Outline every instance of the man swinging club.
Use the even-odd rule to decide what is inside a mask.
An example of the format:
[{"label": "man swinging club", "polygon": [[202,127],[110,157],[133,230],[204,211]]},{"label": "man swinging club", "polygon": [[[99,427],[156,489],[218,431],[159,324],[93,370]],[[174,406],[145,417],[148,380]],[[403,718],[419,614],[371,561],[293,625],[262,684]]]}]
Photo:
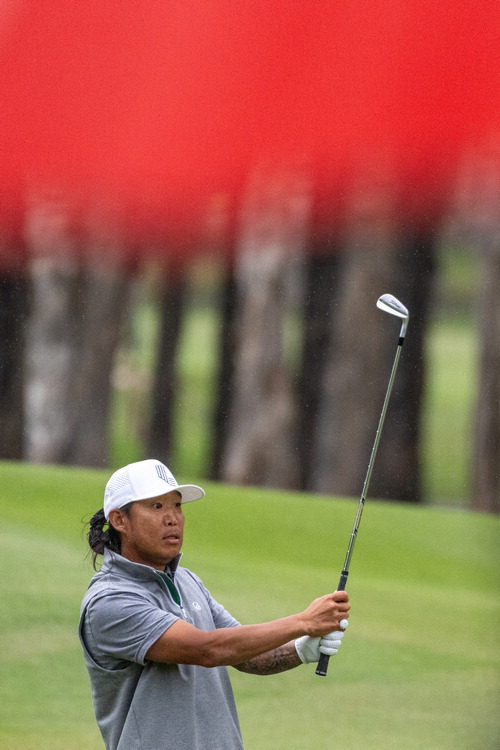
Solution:
[{"label": "man swinging club", "polygon": [[350,609],[347,592],[339,591],[316,599],[301,613],[261,624],[241,625],[211,595],[198,576],[180,565],[184,524],[183,503],[202,499],[205,491],[196,485],[178,485],[168,468],[158,461],[151,459],[128,465],[114,473],[106,485],[103,508],[91,518],[88,539],[95,558],[103,554],[102,566],[92,579],[82,603],[79,631],[92,689],[95,713],[107,750],[215,750],[237,750],[243,747],[227,666],[256,675],[276,674],[304,663],[316,663],[321,653],[331,656],[338,652]]}]

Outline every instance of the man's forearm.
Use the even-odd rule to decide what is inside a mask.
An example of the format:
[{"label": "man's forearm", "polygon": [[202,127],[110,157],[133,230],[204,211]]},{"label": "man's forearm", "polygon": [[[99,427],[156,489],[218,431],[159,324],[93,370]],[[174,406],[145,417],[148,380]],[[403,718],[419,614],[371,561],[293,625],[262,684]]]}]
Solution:
[{"label": "man's forearm", "polygon": [[263,676],[277,674],[289,670],[298,666],[302,663],[295,648],[295,641],[291,641],[286,644],[240,664],[234,665],[236,669],[243,672]]},{"label": "man's forearm", "polygon": [[179,619],[151,646],[146,655],[149,660],[167,663],[197,664],[204,667],[231,666],[235,664],[244,664],[283,647],[292,639],[300,636],[305,630],[301,615],[295,615],[266,623],[217,629],[210,631],[199,630],[191,624]]},{"label": "man's forearm", "polygon": [[190,623],[180,619],[173,623],[148,650],[146,656],[148,660],[166,663],[195,664],[209,668],[218,666],[253,665],[254,673],[269,674],[299,666],[300,658],[294,654],[294,640],[303,635],[318,637],[339,627],[339,621],[348,615],[349,605],[346,592],[341,591],[315,599],[303,612],[265,623],[217,629],[208,631],[200,630]]}]

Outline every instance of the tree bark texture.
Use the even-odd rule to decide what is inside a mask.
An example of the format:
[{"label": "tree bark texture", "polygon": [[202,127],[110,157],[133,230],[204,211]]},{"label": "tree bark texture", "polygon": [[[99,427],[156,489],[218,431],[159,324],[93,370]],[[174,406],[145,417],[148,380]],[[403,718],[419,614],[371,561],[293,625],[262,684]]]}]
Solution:
[{"label": "tree bark texture", "polygon": [[287,332],[296,307],[301,282],[300,277],[301,259],[307,237],[309,206],[309,186],[302,176],[293,170],[273,174],[263,171],[255,174],[244,203],[235,260],[235,279],[237,291],[233,380],[230,387],[232,398],[221,465],[223,480],[238,484],[253,484],[280,487],[298,487],[298,463],[295,451],[296,412],[294,375],[288,352]]},{"label": "tree bark texture", "polygon": [[[396,278],[393,283],[394,293],[410,310],[410,320],[386,417],[370,487],[370,492],[373,497],[393,499],[408,502],[419,502],[423,501],[421,475],[421,417],[426,378],[425,340],[429,322],[435,273],[435,240],[432,230],[420,230],[408,226],[405,231],[396,260]],[[397,341],[393,329],[398,327],[397,319],[393,317],[391,342],[395,353]]]},{"label": "tree bark texture", "polygon": [[[338,281],[339,287],[334,305],[330,311],[330,341],[327,353],[313,443],[309,489],[317,492],[350,496],[359,494],[371,451],[391,365],[390,329],[375,306],[380,291],[392,288],[390,282],[394,266],[393,250],[389,247],[372,250],[349,249],[342,253]],[[397,329],[392,340],[397,343]]]},{"label": "tree bark texture", "polygon": [[25,344],[25,325],[28,314],[29,298],[29,283],[25,272],[0,272],[0,455],[1,459],[19,460],[23,458],[24,428],[24,366]]},{"label": "tree bark texture", "polygon": [[478,385],[474,413],[471,426],[473,441],[471,452],[471,491],[470,504],[472,509],[492,513],[500,513],[500,150],[498,144],[493,141],[467,154],[457,181],[456,190],[450,213],[448,230],[452,238],[468,245],[477,255],[480,268],[480,278],[477,307],[478,321],[479,355]]},{"label": "tree bark texture", "polygon": [[341,257],[339,249],[330,248],[316,248],[307,260],[305,287],[305,298],[303,310],[303,348],[297,396],[298,400],[299,422],[297,437],[301,490],[312,486],[313,457],[315,434],[318,416],[321,408],[322,388],[331,340],[331,327],[329,323],[332,309],[335,305],[336,294],[339,288],[338,279]]},{"label": "tree bark texture", "polygon": [[480,355],[479,384],[475,412],[472,484],[472,507],[477,510],[500,513],[500,243],[496,248],[484,253],[482,260],[482,276],[479,299],[479,323]]},{"label": "tree bark texture", "polygon": [[147,441],[148,456],[155,457],[169,465],[172,447],[173,435],[173,415],[174,399],[177,387],[176,357],[181,329],[186,287],[185,277],[180,272],[173,279],[163,278],[160,293],[160,326],[152,391],[152,406],[149,433]]},{"label": "tree bark texture", "polygon": [[[27,240],[31,252],[32,306],[27,335],[26,439],[25,455],[28,461],[44,463],[62,463],[99,466],[107,463],[111,375],[127,290],[127,276],[122,259],[123,247],[117,231],[96,215],[86,217],[84,230],[75,231],[71,210],[61,202],[39,199],[32,205],[27,224]],[[79,243],[86,242],[85,263],[80,260]]]},{"label": "tree bark texture", "polygon": [[228,263],[222,289],[222,295],[219,346],[219,364],[217,376],[214,415],[213,425],[214,423],[211,454],[211,466],[210,475],[213,480],[221,480],[223,473],[222,463],[224,450],[227,439],[229,418],[233,396],[234,370],[236,355],[236,311],[237,287],[232,263]]},{"label": "tree bark texture", "polygon": [[423,338],[429,305],[429,293],[433,270],[431,241],[410,227],[401,227],[397,220],[391,195],[365,186],[355,197],[331,287],[331,301],[325,324],[329,329],[329,335],[323,339],[325,361],[311,440],[309,467],[305,473],[307,489],[328,494],[359,495],[365,478],[399,337],[400,321],[376,308],[378,296],[391,292],[410,309],[410,324],[388,409],[369,493],[384,498],[417,501],[421,499],[418,445],[424,369],[423,354]]}]

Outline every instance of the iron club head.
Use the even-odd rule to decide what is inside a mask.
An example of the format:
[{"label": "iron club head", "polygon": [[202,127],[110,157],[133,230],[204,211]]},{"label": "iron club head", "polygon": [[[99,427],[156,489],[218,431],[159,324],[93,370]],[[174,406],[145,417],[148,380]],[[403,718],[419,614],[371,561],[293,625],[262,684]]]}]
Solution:
[{"label": "iron club head", "polygon": [[377,307],[385,312],[398,317],[403,320],[401,331],[401,336],[405,335],[409,317],[409,310],[396,298],[390,294],[383,294],[377,301]]}]

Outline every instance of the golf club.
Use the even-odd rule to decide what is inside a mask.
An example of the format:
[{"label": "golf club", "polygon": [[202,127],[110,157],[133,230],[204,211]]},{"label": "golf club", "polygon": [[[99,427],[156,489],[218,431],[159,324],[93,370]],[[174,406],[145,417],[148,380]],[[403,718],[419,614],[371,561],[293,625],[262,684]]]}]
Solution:
[{"label": "golf club", "polygon": [[[352,554],[358,531],[371,477],[379,443],[389,401],[409,320],[409,312],[405,306],[391,294],[384,294],[377,301],[377,307],[383,311],[402,319],[402,324],[396,353],[383,405],[364,483],[351,536],[337,590],[345,590]],[[326,676],[330,656],[321,653],[315,673],[320,676]]]}]

